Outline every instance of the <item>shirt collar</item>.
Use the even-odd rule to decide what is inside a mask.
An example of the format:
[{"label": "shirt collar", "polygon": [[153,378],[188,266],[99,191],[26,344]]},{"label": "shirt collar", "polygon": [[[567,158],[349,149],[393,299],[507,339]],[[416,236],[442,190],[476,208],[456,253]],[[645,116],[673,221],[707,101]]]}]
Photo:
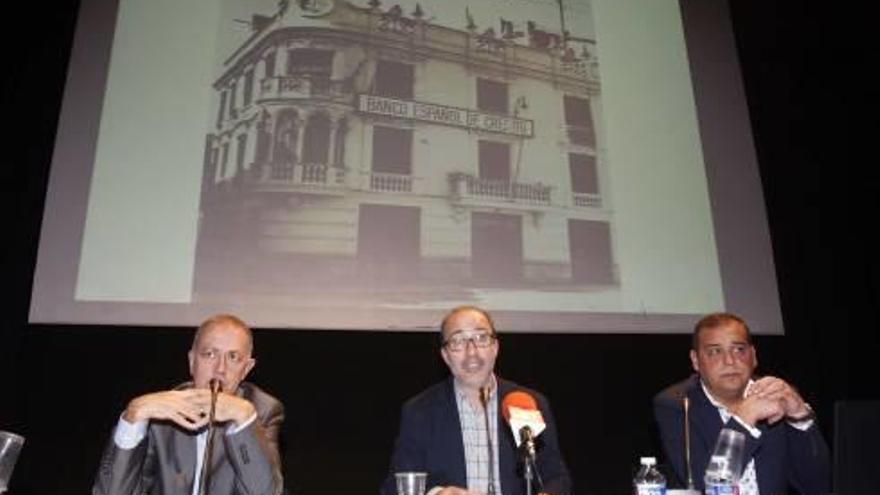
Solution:
[{"label": "shirt collar", "polygon": [[[714,398],[714,397],[706,386],[704,382],[700,378],[700,384],[709,402],[715,407],[720,410],[728,411],[726,406]],[[743,392],[743,397],[745,397],[745,394],[754,383],[754,379],[749,379],[748,383]]]},{"label": "shirt collar", "polygon": [[[490,402],[494,400],[497,395],[497,380],[493,372],[490,376],[489,387],[490,390],[489,394],[489,398]],[[467,395],[464,389],[460,386],[459,381],[453,378],[454,389],[456,396],[460,399],[467,401]]]}]

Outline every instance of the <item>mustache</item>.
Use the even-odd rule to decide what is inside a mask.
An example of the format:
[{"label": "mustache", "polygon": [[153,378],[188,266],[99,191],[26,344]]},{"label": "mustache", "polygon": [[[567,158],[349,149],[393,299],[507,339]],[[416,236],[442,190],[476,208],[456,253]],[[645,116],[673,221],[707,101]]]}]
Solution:
[{"label": "mustache", "polygon": [[479,357],[475,356],[471,357],[465,359],[462,363],[462,367],[474,367],[472,366],[483,367],[485,364],[485,360]]}]

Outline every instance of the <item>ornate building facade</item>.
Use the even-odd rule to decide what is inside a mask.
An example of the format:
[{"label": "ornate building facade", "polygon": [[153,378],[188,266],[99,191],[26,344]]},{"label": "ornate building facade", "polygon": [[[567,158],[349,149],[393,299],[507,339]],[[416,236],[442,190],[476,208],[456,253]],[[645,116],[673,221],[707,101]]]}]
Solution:
[{"label": "ornate building facade", "polygon": [[259,280],[255,291],[289,291],[314,287],[393,286],[406,289],[449,287],[512,288],[529,286],[549,290],[585,290],[618,285],[614,260],[612,212],[602,142],[600,85],[593,41],[542,30],[529,21],[518,24],[502,19],[498,29],[479,29],[467,15],[460,30],[433,23],[419,5],[411,12],[373,0],[360,6],[341,0],[281,1],[276,13],[252,16],[250,37],[228,56],[215,82],[216,117],[207,135],[196,275],[196,295],[231,290],[244,280]]}]

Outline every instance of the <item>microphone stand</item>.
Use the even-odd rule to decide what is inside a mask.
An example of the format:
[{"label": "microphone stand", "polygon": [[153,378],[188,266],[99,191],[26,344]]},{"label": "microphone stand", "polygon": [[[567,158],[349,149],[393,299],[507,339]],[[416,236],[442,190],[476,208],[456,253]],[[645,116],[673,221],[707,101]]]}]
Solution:
[{"label": "microphone stand", "polygon": [[520,431],[521,446],[520,449],[522,453],[523,461],[523,476],[525,481],[526,487],[525,495],[533,495],[534,491],[533,484],[536,472],[535,463],[535,451],[534,440],[531,428],[524,426]]},{"label": "microphone stand", "polygon": [[689,423],[689,398],[685,395],[682,399],[684,418],[684,429],[685,455],[687,478],[687,486],[688,490],[693,491],[695,490],[691,465]]},{"label": "microphone stand", "polygon": [[484,387],[480,389],[480,401],[483,408],[487,441],[488,459],[488,483],[486,495],[495,495],[495,464],[493,444],[491,434],[488,409],[490,392],[489,387]]},{"label": "microphone stand", "polygon": [[209,465],[213,457],[214,431],[214,426],[217,397],[221,386],[219,380],[213,379],[210,381],[211,393],[211,401],[210,405],[205,447],[202,460],[201,472],[199,482],[198,495],[206,495],[210,481],[210,472]]}]

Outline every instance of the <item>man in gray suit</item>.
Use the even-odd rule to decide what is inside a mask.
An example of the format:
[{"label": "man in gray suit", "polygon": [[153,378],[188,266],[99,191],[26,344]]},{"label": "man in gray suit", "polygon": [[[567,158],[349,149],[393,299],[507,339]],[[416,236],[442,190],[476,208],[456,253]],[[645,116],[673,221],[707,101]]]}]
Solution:
[{"label": "man in gray suit", "polygon": [[233,315],[217,315],[206,320],[198,328],[188,355],[192,381],[170,390],[146,394],[131,400],[120,418],[111,440],[104,453],[93,489],[93,495],[197,495],[205,455],[211,396],[210,383],[215,379],[221,387],[216,399],[213,450],[207,469],[205,493],[212,495],[278,495],[284,490],[278,446],[278,434],[283,418],[283,407],[280,402],[252,384],[242,382],[256,362],[252,355],[253,344],[251,331],[243,321]]}]

